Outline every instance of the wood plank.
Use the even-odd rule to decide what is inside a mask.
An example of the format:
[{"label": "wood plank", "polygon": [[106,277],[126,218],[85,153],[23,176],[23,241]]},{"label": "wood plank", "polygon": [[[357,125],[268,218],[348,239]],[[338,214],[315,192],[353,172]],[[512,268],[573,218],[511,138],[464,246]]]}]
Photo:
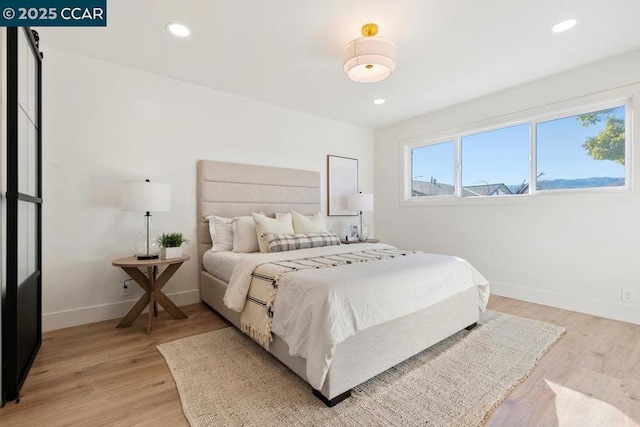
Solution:
[{"label": "wood plank", "polygon": [[138,317],[149,303],[151,294],[148,292],[141,297],[123,319],[119,323],[117,326],[119,328],[127,327],[131,326]]},{"label": "wood plank", "polygon": [[150,334],[152,329],[154,315],[157,314],[156,303],[156,290],[155,286],[156,280],[156,266],[148,266],[147,269],[148,270],[147,275],[149,281],[150,297],[150,306],[148,312],[148,317],[147,334]]},{"label": "wood plank", "polygon": [[160,291],[155,294],[155,300],[175,319],[183,319],[188,318],[186,314],[180,310],[180,308],[176,305],[163,293]]},{"label": "wood plank", "polygon": [[74,327],[44,333],[43,344],[32,371],[23,388],[21,401],[18,405],[10,401],[0,412],[0,425],[20,426],[117,425],[158,425],[189,426],[183,415],[174,381],[162,357],[156,349],[158,344],[228,326],[228,324],[202,303],[181,307],[190,316],[188,320],[177,322],[167,313],[161,311],[154,321],[153,335],[146,335],[146,317],[138,318],[133,328],[115,329],[119,319]]},{"label": "wood plank", "polygon": [[[118,319],[54,331],[45,333],[41,350],[23,388],[23,396],[20,404],[9,403],[0,412],[0,424],[13,426],[110,425],[158,425],[187,426],[173,379],[156,345],[183,337],[226,327],[227,323],[206,306],[197,304],[181,308],[190,318],[175,322],[167,312],[161,312],[154,320],[153,335],[146,335],[144,328],[115,329]],[[531,375],[496,410],[488,422],[488,426],[526,426],[585,425],[573,421],[583,420],[587,414],[591,425],[640,425],[640,326],[500,297],[491,296],[490,309],[561,325],[567,328],[567,333],[541,360]],[[147,319],[140,318],[133,324],[143,326]]]},{"label": "wood plank", "polygon": [[640,369],[640,326],[598,317],[500,297],[492,296],[488,307],[495,310],[564,326],[568,331],[560,340],[540,361],[536,368],[525,382],[516,388],[512,394],[496,409],[486,426],[534,426],[565,425],[634,426],[640,423],[640,381],[638,377]]},{"label": "wood plank", "polygon": [[157,291],[162,289],[162,288],[180,267],[183,263],[175,263],[167,266],[167,268],[161,273],[159,277],[156,278],[155,287],[154,289]]},{"label": "wood plank", "polygon": [[121,267],[138,285],[142,287],[145,292],[150,292],[149,281],[148,277],[141,271],[135,267]]},{"label": "wood plank", "polygon": [[163,259],[159,258],[142,260],[137,259],[137,257],[131,257],[123,258],[112,261],[112,266],[125,267],[138,267],[142,268],[150,266],[157,266],[168,265],[176,263],[182,263],[188,260],[191,257],[187,255],[183,255],[183,256],[175,258],[169,259]]}]

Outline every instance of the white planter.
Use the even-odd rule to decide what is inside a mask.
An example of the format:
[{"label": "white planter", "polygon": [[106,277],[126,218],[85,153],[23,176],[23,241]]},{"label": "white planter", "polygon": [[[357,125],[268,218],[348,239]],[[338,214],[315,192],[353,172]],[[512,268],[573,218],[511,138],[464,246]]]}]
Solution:
[{"label": "white planter", "polygon": [[183,252],[182,247],[167,247],[169,248],[162,247],[161,250],[161,259],[169,259],[178,258],[182,256],[183,256]]}]

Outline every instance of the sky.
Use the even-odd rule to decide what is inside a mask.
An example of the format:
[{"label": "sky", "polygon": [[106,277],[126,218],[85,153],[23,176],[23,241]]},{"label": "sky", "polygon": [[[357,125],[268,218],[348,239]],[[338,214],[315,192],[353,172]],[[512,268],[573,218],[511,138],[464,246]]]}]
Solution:
[{"label": "sky", "polygon": [[[588,127],[582,126],[575,116],[537,123],[537,174],[543,171],[545,180],[599,177],[625,177],[625,166],[609,160],[593,160],[582,146],[588,137],[596,135],[604,129],[604,122]],[[529,123],[514,126],[462,137],[462,186],[502,183],[509,185],[518,185],[529,178]],[[452,141],[413,150],[413,179],[430,181],[431,176],[441,183],[454,184],[454,142]],[[624,106],[615,114],[624,118]]]}]

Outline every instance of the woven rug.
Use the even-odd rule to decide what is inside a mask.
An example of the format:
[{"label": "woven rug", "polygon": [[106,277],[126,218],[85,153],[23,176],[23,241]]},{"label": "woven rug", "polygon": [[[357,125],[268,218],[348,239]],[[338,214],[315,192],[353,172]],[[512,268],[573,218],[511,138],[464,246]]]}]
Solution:
[{"label": "woven rug", "polygon": [[311,387],[256,344],[231,327],[159,345],[158,349],[165,359],[176,382],[185,415],[191,426],[394,426],[428,425],[441,426],[482,426],[493,411],[534,368],[537,362],[564,333],[564,328],[541,322],[495,312],[488,311],[482,315],[480,325],[473,330],[460,332],[355,388],[350,398],[330,409],[312,395]]}]

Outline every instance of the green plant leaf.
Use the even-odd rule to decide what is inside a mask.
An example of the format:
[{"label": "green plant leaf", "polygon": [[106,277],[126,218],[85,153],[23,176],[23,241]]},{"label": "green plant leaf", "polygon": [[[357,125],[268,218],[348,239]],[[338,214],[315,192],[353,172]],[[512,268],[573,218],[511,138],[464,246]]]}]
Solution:
[{"label": "green plant leaf", "polygon": [[166,248],[173,247],[178,247],[185,243],[189,243],[189,240],[183,238],[182,233],[164,233],[155,240],[161,246]]}]

